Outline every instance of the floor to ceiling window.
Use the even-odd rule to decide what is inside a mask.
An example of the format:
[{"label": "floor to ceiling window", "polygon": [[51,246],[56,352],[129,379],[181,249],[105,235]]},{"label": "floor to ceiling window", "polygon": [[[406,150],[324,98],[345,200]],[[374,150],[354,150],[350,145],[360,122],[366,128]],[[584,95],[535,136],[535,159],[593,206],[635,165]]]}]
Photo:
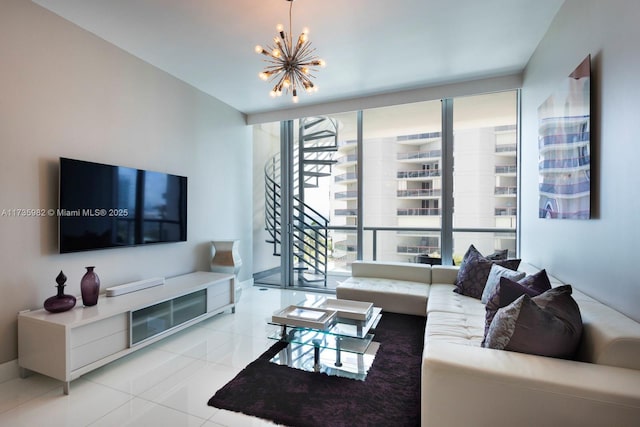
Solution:
[{"label": "floor to ceiling window", "polygon": [[[291,199],[291,227],[284,226],[276,216],[275,230],[292,230],[293,270],[298,264],[297,276],[308,275],[306,285],[312,284],[315,273],[348,274],[355,259],[449,264],[459,262],[470,243],[484,253],[506,248],[512,256],[516,253],[517,200],[517,91],[511,91],[442,100],[420,102],[290,121],[292,151],[286,164],[269,159],[271,167],[290,168],[292,178]],[[326,250],[326,255],[320,255],[320,267],[310,262],[313,246]],[[321,224],[327,224],[326,242],[315,233]],[[299,223],[303,215],[307,224]]]},{"label": "floor to ceiling window", "polygon": [[497,250],[507,250],[512,257],[516,253],[517,197],[517,92],[512,91],[456,98],[453,101],[453,259],[459,261],[470,244],[474,244],[481,252],[487,254]]}]

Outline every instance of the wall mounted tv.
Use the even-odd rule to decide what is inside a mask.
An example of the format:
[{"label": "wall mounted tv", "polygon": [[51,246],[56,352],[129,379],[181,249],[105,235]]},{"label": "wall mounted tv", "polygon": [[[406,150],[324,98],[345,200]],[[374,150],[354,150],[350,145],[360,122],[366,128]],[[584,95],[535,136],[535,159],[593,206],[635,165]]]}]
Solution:
[{"label": "wall mounted tv", "polygon": [[187,177],[65,158],[60,158],[59,193],[59,253],[66,253],[99,249],[159,243],[187,241]]}]

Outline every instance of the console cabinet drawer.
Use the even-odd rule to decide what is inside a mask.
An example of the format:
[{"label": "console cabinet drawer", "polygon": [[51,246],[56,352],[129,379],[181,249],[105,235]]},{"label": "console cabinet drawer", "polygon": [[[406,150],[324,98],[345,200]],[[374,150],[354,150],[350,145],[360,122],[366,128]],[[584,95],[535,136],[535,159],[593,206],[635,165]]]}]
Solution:
[{"label": "console cabinet drawer", "polygon": [[93,323],[86,324],[78,327],[71,328],[71,348],[75,348],[83,346],[93,341],[97,341],[103,338],[128,329],[128,316],[124,313]]},{"label": "console cabinet drawer", "polygon": [[128,331],[121,331],[97,340],[89,342],[81,346],[71,349],[71,369],[74,370],[98,361],[103,358],[127,349],[128,345]]}]

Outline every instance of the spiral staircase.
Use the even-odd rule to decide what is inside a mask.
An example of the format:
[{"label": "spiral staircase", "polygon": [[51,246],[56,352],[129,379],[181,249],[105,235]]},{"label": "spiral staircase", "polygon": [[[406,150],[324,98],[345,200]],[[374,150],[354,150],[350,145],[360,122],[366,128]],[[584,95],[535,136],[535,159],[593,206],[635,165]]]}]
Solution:
[{"label": "spiral staircase", "polygon": [[[329,247],[328,228],[329,220],[305,202],[305,189],[318,187],[320,180],[331,175],[331,168],[334,163],[333,156],[337,149],[338,130],[336,120],[324,117],[300,118],[298,136],[293,155],[295,176],[293,192],[291,237],[293,249],[293,263],[299,286],[316,286],[320,284],[326,287],[328,254]],[[267,242],[273,245],[273,256],[282,255],[281,238],[282,229],[281,206],[281,162],[279,153],[268,160],[264,168],[265,180],[265,227],[269,236]]]}]

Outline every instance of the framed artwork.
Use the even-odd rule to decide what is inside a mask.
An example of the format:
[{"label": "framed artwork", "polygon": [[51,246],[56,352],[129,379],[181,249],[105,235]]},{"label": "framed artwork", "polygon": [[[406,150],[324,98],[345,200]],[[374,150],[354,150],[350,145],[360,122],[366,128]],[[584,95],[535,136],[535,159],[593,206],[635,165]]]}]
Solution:
[{"label": "framed artwork", "polygon": [[562,84],[538,109],[539,183],[539,218],[580,219],[587,219],[591,218],[590,135],[590,80],[591,68],[589,54],[569,75]]}]

